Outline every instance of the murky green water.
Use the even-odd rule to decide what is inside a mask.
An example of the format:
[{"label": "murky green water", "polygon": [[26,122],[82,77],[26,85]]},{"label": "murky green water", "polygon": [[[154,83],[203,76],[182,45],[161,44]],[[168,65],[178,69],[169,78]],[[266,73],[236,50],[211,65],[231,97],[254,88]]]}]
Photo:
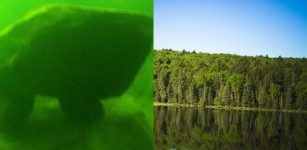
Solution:
[{"label": "murky green water", "polygon": [[307,148],[307,114],[285,113],[272,112],[224,111],[208,109],[204,110],[188,108],[160,107],[155,107],[155,150],[183,150],[216,149],[262,149],[260,150],[273,149],[298,149],[302,150]]},{"label": "murky green water", "polygon": [[[29,0],[21,1],[14,0],[6,1],[1,1],[0,10],[0,28],[1,32],[0,41],[0,150],[72,150],[131,149],[152,149],[153,141],[152,74],[153,55],[151,51],[152,31],[146,31],[154,25],[146,23],[137,23],[137,33],[132,28],[133,22],[128,25],[126,21],[133,18],[112,19],[113,17],[124,16],[117,13],[140,14],[152,18],[152,0],[134,0],[126,2],[120,0],[92,1],[69,0],[64,3],[60,0],[39,0],[34,2]],[[44,13],[35,19],[25,19],[19,21],[24,15],[32,12],[32,11],[50,4],[62,7],[57,11]],[[98,14],[92,15],[92,10],[106,10],[113,13],[107,16]],[[72,5],[76,7],[83,7],[77,11],[64,8]],[[73,103],[63,105],[63,98]],[[89,27],[85,28],[80,28],[85,21]],[[112,26],[121,24],[123,27],[111,28],[110,23]],[[6,28],[17,23],[21,24],[10,28]],[[96,115],[100,112],[99,108],[102,108],[102,115]],[[93,16],[102,20],[93,20]],[[100,100],[93,104],[93,99]],[[88,48],[92,53],[84,50]],[[124,35],[117,38],[115,35]],[[84,85],[93,85],[95,88]],[[142,35],[150,37],[145,39]],[[52,67],[59,69],[53,71]],[[85,116],[93,119],[87,120]],[[104,51],[107,55],[101,55]],[[81,19],[74,19],[81,16]],[[82,9],[86,9],[85,14]],[[120,44],[116,44],[119,40]],[[124,31],[119,30],[129,29]]]},{"label": "murky green water", "polygon": [[[65,115],[62,111],[57,100],[43,97],[38,97],[36,100],[36,105],[34,111],[31,115],[25,126],[21,128],[15,128],[12,130],[0,130],[0,149],[5,150],[84,150],[118,149],[152,149],[152,135],[147,129],[149,125],[146,117],[139,107],[135,104],[126,100],[126,103],[117,103],[125,101],[122,99],[115,99],[103,102],[105,109],[105,119],[90,126],[81,124],[79,125],[68,121]],[[119,111],[118,109],[122,109],[124,104],[127,111],[123,110]],[[134,108],[136,109],[133,111],[128,109]]]}]

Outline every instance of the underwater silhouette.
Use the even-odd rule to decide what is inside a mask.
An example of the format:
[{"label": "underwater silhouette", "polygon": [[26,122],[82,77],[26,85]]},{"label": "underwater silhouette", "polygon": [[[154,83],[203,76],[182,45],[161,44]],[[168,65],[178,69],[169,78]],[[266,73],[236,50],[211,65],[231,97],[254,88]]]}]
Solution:
[{"label": "underwater silhouette", "polygon": [[36,95],[44,95],[58,98],[62,109],[71,120],[79,122],[91,122],[100,118],[103,114],[103,108],[98,99],[104,99],[110,97],[119,96],[127,90],[152,47],[153,29],[153,23],[152,18],[142,14],[120,11],[102,10],[98,10],[83,8],[72,6],[49,6],[34,12],[21,21],[17,23],[0,35],[0,94],[2,114],[5,123],[14,124],[21,124],[25,122],[33,109],[34,103],[34,99]]}]

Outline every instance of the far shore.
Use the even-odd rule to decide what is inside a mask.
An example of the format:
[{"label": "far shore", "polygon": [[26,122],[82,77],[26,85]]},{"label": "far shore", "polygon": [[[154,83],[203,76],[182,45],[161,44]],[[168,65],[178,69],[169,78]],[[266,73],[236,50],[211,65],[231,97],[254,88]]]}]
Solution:
[{"label": "far shore", "polygon": [[180,107],[197,108],[206,108],[210,109],[225,110],[229,110],[246,111],[254,111],[271,112],[281,112],[298,113],[307,113],[307,110],[296,110],[282,109],[278,109],[260,108],[243,107],[227,106],[211,106],[213,105],[205,106],[189,104],[170,103],[166,103],[154,102],[153,106],[157,106],[174,107]]}]

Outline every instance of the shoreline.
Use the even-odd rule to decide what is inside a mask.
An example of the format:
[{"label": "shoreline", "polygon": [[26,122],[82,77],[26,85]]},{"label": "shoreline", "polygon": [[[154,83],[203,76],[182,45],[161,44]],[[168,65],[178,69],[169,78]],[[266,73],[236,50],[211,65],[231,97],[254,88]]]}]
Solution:
[{"label": "shoreline", "polygon": [[168,103],[155,102],[154,101],[153,106],[173,107],[178,107],[195,108],[204,108],[220,110],[230,110],[243,111],[268,112],[279,112],[296,113],[307,113],[307,110],[296,110],[282,109],[278,109],[260,108],[243,107],[227,106],[211,106],[213,105],[208,106],[204,106],[189,104],[184,104],[172,103]]}]

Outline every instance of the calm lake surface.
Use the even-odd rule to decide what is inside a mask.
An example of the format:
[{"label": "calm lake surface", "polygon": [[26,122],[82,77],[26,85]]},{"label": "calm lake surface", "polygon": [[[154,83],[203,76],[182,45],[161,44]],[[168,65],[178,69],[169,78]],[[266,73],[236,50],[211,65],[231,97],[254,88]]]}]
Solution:
[{"label": "calm lake surface", "polygon": [[208,109],[169,107],[156,106],[155,109],[155,150],[189,150],[222,149],[228,149],[232,150],[243,149],[260,149],[264,150],[268,149],[272,150],[279,149],[295,149],[307,150],[307,114],[274,112],[262,112],[240,111],[231,111]]}]

